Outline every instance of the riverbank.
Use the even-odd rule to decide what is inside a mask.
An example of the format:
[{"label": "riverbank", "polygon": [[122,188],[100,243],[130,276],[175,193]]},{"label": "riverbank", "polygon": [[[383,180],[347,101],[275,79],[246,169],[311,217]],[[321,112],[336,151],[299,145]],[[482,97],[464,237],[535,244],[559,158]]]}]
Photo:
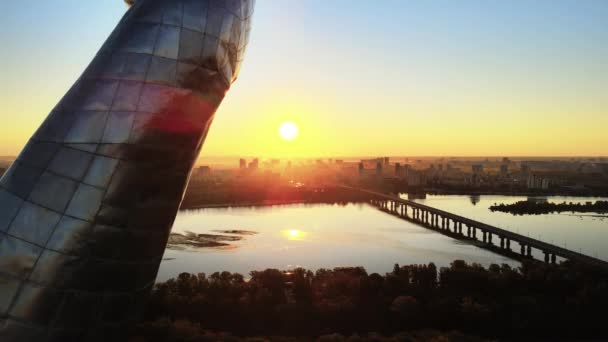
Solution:
[{"label": "riverbank", "polygon": [[593,192],[583,191],[579,192],[573,191],[539,191],[517,190],[510,191],[506,190],[454,190],[431,188],[427,188],[424,192],[429,195],[453,195],[476,196],[492,195],[505,196],[516,196],[539,197],[587,197],[591,198],[608,196],[608,192]]},{"label": "riverbank", "polygon": [[603,214],[608,213],[608,201],[600,201],[581,203],[568,203],[564,202],[560,203],[555,203],[544,201],[533,201],[527,200],[525,201],[520,201],[510,204],[493,204],[489,209],[494,212],[495,211],[510,213],[516,215],[535,215],[566,212],[589,213]]},{"label": "riverbank", "polygon": [[309,200],[263,200],[259,201],[239,202],[218,203],[198,204],[194,204],[182,205],[179,210],[186,210],[201,209],[212,208],[251,207],[267,206],[280,205],[303,204],[315,204],[320,202],[313,202]]}]

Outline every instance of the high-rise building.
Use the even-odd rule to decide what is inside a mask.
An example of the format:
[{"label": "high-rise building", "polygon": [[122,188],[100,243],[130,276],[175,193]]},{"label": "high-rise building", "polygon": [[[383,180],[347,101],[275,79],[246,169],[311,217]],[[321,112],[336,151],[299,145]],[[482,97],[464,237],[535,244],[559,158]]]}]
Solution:
[{"label": "high-rise building", "polygon": [[241,169],[245,169],[247,168],[247,164],[246,159],[242,158],[239,161],[239,168]]}]

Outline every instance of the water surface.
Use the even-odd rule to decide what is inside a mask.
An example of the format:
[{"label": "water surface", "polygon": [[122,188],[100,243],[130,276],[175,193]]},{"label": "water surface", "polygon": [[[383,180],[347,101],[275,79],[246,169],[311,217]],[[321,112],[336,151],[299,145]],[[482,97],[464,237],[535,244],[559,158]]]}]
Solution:
[{"label": "water surface", "polygon": [[[495,203],[503,203],[508,204],[528,199],[528,197],[520,196],[503,196],[497,195],[475,196],[433,195],[423,199],[418,199],[414,201],[505,229],[563,247],[590,255],[608,261],[608,214],[580,213],[563,212],[559,213],[535,215],[514,215],[509,213],[489,211],[489,207]],[[605,198],[565,197],[554,196],[530,198],[536,200],[545,200],[557,203],[565,202],[582,203],[589,201],[606,200]]]},{"label": "water surface", "polygon": [[201,234],[217,234],[217,231],[240,230],[254,231],[258,234],[244,236],[243,240],[231,242],[231,247],[178,250],[167,249],[157,280],[162,281],[186,271],[193,273],[223,271],[239,272],[245,275],[251,271],[269,268],[288,269],[296,267],[304,267],[312,270],[342,266],[363,266],[370,272],[389,272],[394,263],[410,264],[435,262],[438,266],[445,266],[455,259],[462,259],[487,265],[494,263],[509,263],[516,266],[514,261],[465,243],[450,238],[379,211],[368,204],[330,205],[324,204],[312,205],[296,204],[265,207],[216,208],[179,211],[172,232],[183,233],[188,231]]}]

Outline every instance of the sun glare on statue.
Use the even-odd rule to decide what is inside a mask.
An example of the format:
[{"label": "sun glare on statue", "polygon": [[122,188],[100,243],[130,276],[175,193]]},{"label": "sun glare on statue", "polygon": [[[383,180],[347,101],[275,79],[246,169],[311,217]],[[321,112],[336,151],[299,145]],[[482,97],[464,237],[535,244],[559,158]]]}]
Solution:
[{"label": "sun glare on statue", "polygon": [[279,128],[279,135],[283,140],[288,141],[292,141],[298,136],[299,132],[297,125],[292,122],[284,122]]}]

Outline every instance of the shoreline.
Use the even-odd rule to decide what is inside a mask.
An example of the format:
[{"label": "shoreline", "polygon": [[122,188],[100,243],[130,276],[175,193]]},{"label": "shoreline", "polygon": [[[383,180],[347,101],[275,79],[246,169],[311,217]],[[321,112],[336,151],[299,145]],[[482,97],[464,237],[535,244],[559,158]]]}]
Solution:
[{"label": "shoreline", "polygon": [[[212,203],[196,205],[191,205],[180,207],[179,210],[189,210],[204,209],[223,208],[256,207],[299,204],[325,204],[348,203],[363,203],[366,201],[357,201],[355,200],[343,202],[318,201],[301,199],[302,200],[268,200],[245,202],[216,203]],[[554,194],[522,193],[503,193],[493,192],[473,193],[457,192],[453,193],[439,192],[427,192],[426,195],[441,195],[464,196],[490,196],[494,195],[499,196],[515,197],[519,196],[538,197],[571,197],[594,198],[605,198],[608,196],[588,196],[576,195]],[[399,193],[403,195],[408,193]]]},{"label": "shoreline", "polygon": [[424,192],[428,195],[450,195],[473,196],[491,195],[510,196],[544,197],[573,197],[596,198],[603,198],[608,197],[608,194],[586,194],[570,193],[550,192],[546,193],[530,192],[518,192],[516,191],[512,192],[490,191],[492,190],[484,191],[473,191],[443,190],[431,189]]},{"label": "shoreline", "polygon": [[182,207],[178,210],[190,210],[203,209],[222,208],[226,208],[251,207],[276,206],[279,205],[304,204],[325,204],[348,203],[364,203],[364,201],[331,202],[321,201],[299,200],[267,200],[263,201],[245,202],[227,203],[205,204],[192,206]]}]

